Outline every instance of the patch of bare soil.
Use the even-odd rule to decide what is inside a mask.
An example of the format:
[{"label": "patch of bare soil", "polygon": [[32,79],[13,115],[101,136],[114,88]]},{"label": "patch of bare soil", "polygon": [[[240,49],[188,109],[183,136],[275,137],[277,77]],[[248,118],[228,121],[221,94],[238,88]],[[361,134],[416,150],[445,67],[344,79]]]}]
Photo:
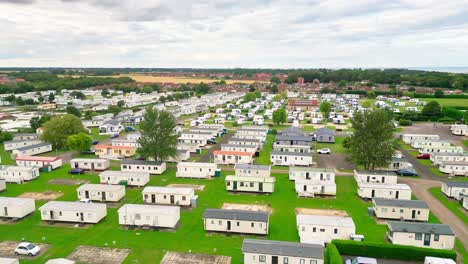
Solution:
[{"label": "patch of bare soil", "polygon": [[339,216],[344,217],[348,216],[347,212],[346,211],[338,210],[324,210],[320,209],[304,208],[296,208],[295,210],[296,214],[313,215],[332,216]]},{"label": "patch of bare soil", "polygon": [[68,258],[75,261],[79,263],[100,264],[118,264],[122,263],[129,254],[131,249],[109,248],[100,247],[82,246],[77,247]]},{"label": "patch of bare soil", "polygon": [[166,187],[170,187],[187,188],[191,188],[195,190],[196,191],[203,191],[205,187],[204,185],[188,184],[170,184]]},{"label": "patch of bare soil", "polygon": [[160,264],[231,264],[231,257],[218,255],[197,254],[189,253],[171,252],[167,252]]},{"label": "patch of bare soil", "polygon": [[26,192],[18,196],[18,197],[23,198],[31,198],[37,200],[43,200],[47,201],[54,200],[63,195],[63,193],[61,193],[50,191],[46,191],[42,192]]},{"label": "patch of bare soil", "polygon": [[235,210],[243,210],[261,212],[267,212],[271,213],[273,211],[272,208],[266,205],[262,205],[246,204],[225,203],[224,203],[222,207],[222,209]]}]

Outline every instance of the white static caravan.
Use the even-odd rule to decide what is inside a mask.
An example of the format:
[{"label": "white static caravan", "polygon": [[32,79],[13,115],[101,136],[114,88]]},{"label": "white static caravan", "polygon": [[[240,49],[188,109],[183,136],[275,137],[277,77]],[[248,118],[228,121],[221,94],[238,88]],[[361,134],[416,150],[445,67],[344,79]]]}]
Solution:
[{"label": "white static caravan", "polygon": [[295,181],[295,189],[299,197],[314,197],[317,195],[328,195],[335,196],[336,194],[336,183],[333,181],[325,181],[309,180],[305,180],[301,179]]},{"label": "white static caravan", "polygon": [[270,158],[271,162],[273,165],[284,166],[310,166],[313,164],[312,159],[312,154],[310,153],[285,152],[278,152],[272,151],[270,154]]},{"label": "white static caravan", "polygon": [[248,239],[244,239],[242,249],[244,256],[244,264],[266,264],[277,263],[300,264],[300,263],[307,264],[324,264],[324,247],[321,245],[290,242],[266,240]]},{"label": "white static caravan", "polygon": [[269,230],[269,213],[265,212],[261,212],[242,210],[213,209],[206,209],[203,214],[204,228],[206,231],[223,232],[233,233],[250,234],[267,235]]},{"label": "white static caravan", "polygon": [[358,183],[358,194],[361,198],[368,199],[378,198],[387,199],[411,200],[411,196],[412,192],[409,186],[405,184],[386,184],[364,183]]},{"label": "white static caravan", "polygon": [[274,193],[274,187],[276,179],[275,177],[269,177],[247,176],[236,176],[232,175],[230,176],[226,176],[226,190],[234,192],[247,192],[270,193]]},{"label": "white static caravan", "polygon": [[198,127],[192,127],[187,131],[190,133],[210,133],[211,135],[211,137],[216,137],[220,135],[221,133],[218,129],[214,129]]},{"label": "white static caravan", "polygon": [[289,169],[289,179],[294,181],[295,180],[309,180],[330,181],[335,181],[335,170],[330,168],[326,168],[306,167],[299,167],[291,166]]},{"label": "white static caravan", "polygon": [[245,145],[227,144],[221,144],[221,150],[224,151],[230,151],[249,152],[255,152],[258,150],[257,146],[253,145]]},{"label": "white static caravan", "polygon": [[278,152],[291,152],[308,153],[312,153],[313,151],[310,144],[302,144],[304,145],[298,144],[294,145],[282,144],[283,145],[278,144],[274,144],[272,150]]},{"label": "white static caravan", "polygon": [[4,179],[7,182],[12,183],[16,183],[20,184],[25,182],[26,181],[30,181],[38,177],[39,177],[39,169],[34,167],[14,166],[1,166],[0,164],[0,179]]},{"label": "white static caravan", "polygon": [[117,202],[121,200],[125,196],[126,192],[125,190],[125,186],[119,185],[97,184],[84,184],[77,188],[78,199],[88,199],[93,201],[106,202]]},{"label": "white static caravan", "polygon": [[169,157],[167,160],[167,162],[182,162],[188,160],[190,157],[190,151],[186,150],[177,149],[177,152],[176,157]]},{"label": "white static caravan", "polygon": [[269,127],[268,126],[256,125],[244,125],[243,124],[242,129],[253,130],[262,131],[260,132],[268,133],[269,129]]},{"label": "white static caravan", "polygon": [[389,219],[411,221],[423,221],[427,222],[429,218],[429,213],[430,211],[427,205],[424,201],[416,200],[406,200],[384,199],[380,199],[376,198],[378,199],[373,199],[373,206],[374,212],[377,218],[385,219]]},{"label": "white static caravan", "polygon": [[77,168],[87,170],[92,170],[92,171],[96,170],[100,171],[107,170],[110,166],[110,161],[106,159],[88,158],[90,159],[84,158],[76,158],[70,160],[70,164],[71,168]]},{"label": "white static caravan", "polygon": [[440,138],[440,136],[439,135],[431,134],[404,134],[400,137],[402,137],[402,141],[406,144],[411,144],[411,141],[414,140],[439,140]]},{"label": "white static caravan", "polygon": [[433,163],[437,165],[444,161],[451,162],[468,162],[468,152],[465,152],[461,153],[432,153],[431,152],[430,159]]},{"label": "white static caravan", "polygon": [[99,174],[100,178],[100,183],[105,184],[120,184],[125,182],[127,185],[132,186],[142,186],[146,185],[149,181],[150,177],[149,173],[139,172],[133,172],[113,171],[109,171],[109,170],[103,172]]},{"label": "white static caravan", "polygon": [[0,217],[8,218],[21,219],[32,213],[36,210],[35,203],[35,199],[25,198],[2,197],[0,197]]},{"label": "white static caravan", "polygon": [[20,157],[16,157],[16,164],[19,166],[31,167],[35,167],[49,171],[58,168],[62,166],[62,159],[57,157],[35,156],[18,156]]},{"label": "white static caravan", "polygon": [[240,134],[236,133],[235,136],[236,138],[243,139],[252,139],[259,140],[261,142],[265,142],[266,138],[266,133],[265,135],[249,134]]},{"label": "white static caravan", "polygon": [[355,170],[354,171],[354,177],[357,183],[372,183],[391,184],[395,184],[397,183],[397,179],[398,177],[396,173],[392,171],[366,170],[361,171]]},{"label": "white static caravan", "polygon": [[431,153],[429,154],[436,153],[463,153],[464,151],[462,147],[460,146],[453,146],[435,147],[429,147],[425,146],[427,147],[422,147],[417,150],[421,153]]},{"label": "white static caravan", "polygon": [[455,261],[451,259],[445,258],[432,257],[426,256],[424,260],[424,264],[456,264],[456,262]]},{"label": "white static caravan", "polygon": [[105,204],[97,203],[66,202],[62,201],[50,201],[45,204],[41,207],[39,209],[41,213],[41,219],[45,221],[58,221],[65,222],[88,223],[97,223],[107,215],[107,208]]},{"label": "white static caravan", "polygon": [[33,139],[29,140],[19,140],[5,141],[4,144],[4,150],[6,151],[10,151],[14,150],[18,148],[25,147],[33,145],[40,144],[42,141],[39,139]]},{"label": "white static caravan", "polygon": [[143,202],[146,203],[159,204],[168,205],[189,206],[196,207],[197,203],[198,197],[195,193],[193,188],[171,187],[149,186],[144,188],[142,192],[143,198]]},{"label": "white static caravan", "polygon": [[270,177],[271,173],[271,166],[260,165],[242,164],[236,164],[234,168],[235,170],[235,175],[240,177],[244,176],[255,177]]},{"label": "white static caravan", "polygon": [[356,230],[355,225],[351,217],[322,215],[310,215],[298,214],[296,217],[298,230],[301,243],[320,244],[328,243],[335,239],[344,239],[346,240],[351,239],[351,236],[355,235]]},{"label": "white static caravan", "polygon": [[18,133],[13,135],[13,140],[28,140],[39,139],[39,136],[41,135],[34,133]]},{"label": "white static caravan", "polygon": [[143,172],[151,174],[155,174],[159,175],[165,172],[166,170],[166,163],[164,162],[157,161],[137,160],[133,160],[125,159],[127,160],[122,160],[121,165],[121,171],[130,172]]},{"label": "white static caravan", "polygon": [[468,195],[468,182],[443,182],[441,188],[441,190],[447,197],[452,198],[457,200],[461,200],[462,197]]},{"label": "white static caravan", "polygon": [[53,151],[52,150],[52,144],[48,143],[40,143],[38,144],[32,145],[24,147],[18,148],[12,151],[13,155],[18,156],[31,156],[49,152]]},{"label": "white static caravan", "polygon": [[76,264],[76,262],[75,261],[63,258],[58,258],[56,259],[50,259],[44,264]]},{"label": "white static caravan", "polygon": [[209,179],[217,175],[217,173],[220,174],[220,170],[217,169],[217,164],[213,163],[193,162],[179,162],[177,165],[176,177],[181,178],[190,178]]},{"label": "white static caravan", "polygon": [[6,190],[6,181],[2,179],[0,179],[0,192]]},{"label": "white static caravan", "polygon": [[464,136],[468,136],[468,125],[457,125],[455,124],[450,126],[450,131],[451,131],[453,135]]},{"label": "white static caravan", "polygon": [[228,140],[227,144],[236,145],[256,145],[259,150],[262,146],[263,145],[261,141],[256,139],[244,139],[232,137],[232,138]]},{"label": "white static caravan", "polygon": [[176,206],[161,206],[155,205],[133,204],[125,204],[118,210],[119,220],[119,225],[132,226],[144,226],[166,228],[175,228],[179,222],[180,216],[180,207]]},{"label": "white static caravan", "polygon": [[192,143],[178,143],[177,145],[177,149],[189,151],[191,153],[200,154],[202,150],[201,149],[199,145],[200,144]]},{"label": "white static caravan", "polygon": [[457,176],[468,176],[468,162],[446,162],[444,161],[439,164],[439,170],[444,173]]},{"label": "white static caravan", "polygon": [[8,258],[0,257],[0,264],[20,264],[19,260],[14,258]]},{"label": "white static caravan", "polygon": [[437,249],[453,249],[455,244],[455,235],[449,226],[442,224],[417,223],[405,222],[395,222],[387,222],[388,228],[387,235],[390,241],[394,244],[404,245],[420,247],[425,247]]},{"label": "white static caravan", "polygon": [[414,148],[418,149],[424,147],[435,147],[433,148],[442,147],[451,146],[451,144],[449,140],[444,140],[438,139],[440,140],[412,140],[411,142],[411,146]]},{"label": "white static caravan", "polygon": [[181,144],[195,144],[199,147],[202,147],[207,145],[208,139],[196,139],[183,136],[180,136],[178,139],[178,143]]},{"label": "white static caravan", "polygon": [[240,164],[252,164],[254,160],[255,156],[255,152],[247,152],[227,151],[216,150],[213,152],[214,158],[214,162],[217,164],[229,165]]}]

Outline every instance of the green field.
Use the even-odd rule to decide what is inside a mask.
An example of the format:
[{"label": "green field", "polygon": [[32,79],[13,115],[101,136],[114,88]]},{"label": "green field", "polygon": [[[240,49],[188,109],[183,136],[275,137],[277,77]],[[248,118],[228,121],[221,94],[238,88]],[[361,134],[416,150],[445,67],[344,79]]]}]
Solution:
[{"label": "green field", "polygon": [[[21,263],[44,263],[47,258],[67,257],[78,245],[103,246],[115,242],[117,248],[132,248],[131,253],[124,263],[158,263],[164,255],[164,250],[183,251],[190,251],[204,253],[228,255],[233,257],[233,263],[240,263],[242,255],[241,250],[241,245],[244,238],[253,236],[207,234],[203,229],[201,216],[205,208],[220,208],[224,202],[239,203],[264,204],[271,205],[273,212],[270,219],[270,232],[267,238],[277,240],[298,241],[294,209],[298,207],[346,210],[353,219],[357,228],[357,233],[365,235],[367,241],[384,242],[386,227],[382,225],[377,225],[375,221],[367,215],[367,208],[372,204],[368,202],[364,202],[356,195],[356,184],[352,177],[338,176],[336,180],[338,189],[336,198],[317,199],[297,198],[293,183],[289,181],[286,174],[273,174],[277,179],[275,193],[268,195],[231,194],[226,192],[224,185],[224,172],[222,177],[211,180],[204,180],[180,179],[175,177],[175,170],[170,169],[161,176],[154,176],[149,184],[162,186],[172,183],[189,183],[205,185],[205,190],[199,193],[199,207],[192,210],[182,210],[180,224],[176,232],[165,232],[141,230],[137,231],[125,230],[118,225],[117,216],[117,208],[108,208],[108,215],[103,221],[88,228],[63,227],[44,225],[40,219],[39,211],[14,224],[8,225],[0,225],[0,241],[9,240],[19,241],[23,238],[28,241],[49,243],[53,246],[42,256],[35,260],[29,260]],[[66,172],[71,168],[67,165],[50,173],[42,173],[38,179],[22,185],[9,184],[2,196],[17,196],[25,192],[37,192],[52,191],[64,193],[58,200],[71,201],[76,201],[76,186],[47,184],[52,178],[71,178]],[[141,188],[128,188],[126,197],[122,203],[142,203]],[[77,179],[84,179],[94,183],[100,181],[96,175],[87,174],[74,177]],[[36,207],[41,206],[44,202],[36,201]]]},{"label": "green field", "polygon": [[467,107],[468,105],[468,99],[444,98],[421,98],[420,101],[424,101],[428,102],[433,101],[438,101],[441,106],[450,107]]},{"label": "green field", "polygon": [[447,198],[442,192],[441,193],[440,187],[435,187],[430,189],[431,194],[447,207],[447,208],[464,222],[468,225],[468,215],[465,210],[457,200]]}]

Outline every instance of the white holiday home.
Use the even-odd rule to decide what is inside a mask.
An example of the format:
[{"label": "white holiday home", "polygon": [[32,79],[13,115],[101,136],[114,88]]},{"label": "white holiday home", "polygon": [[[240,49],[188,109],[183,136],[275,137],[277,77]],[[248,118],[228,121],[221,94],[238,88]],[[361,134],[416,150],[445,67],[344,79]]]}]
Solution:
[{"label": "white holiday home", "polygon": [[441,147],[451,146],[451,144],[449,140],[444,140],[438,139],[440,140],[412,140],[411,142],[411,146],[414,148],[418,149],[424,147],[432,147],[436,148]]},{"label": "white holiday home", "polygon": [[440,139],[439,135],[431,134],[403,134],[402,137],[402,141],[406,144],[411,144],[411,141],[414,140],[438,140]]},{"label": "white holiday home", "polygon": [[364,183],[358,183],[358,195],[363,198],[368,199],[378,198],[387,199],[411,200],[411,193],[412,195],[411,189],[408,185],[404,184],[386,184]]},{"label": "white holiday home", "polygon": [[254,160],[255,156],[255,152],[249,152],[229,151],[216,150],[213,152],[214,158],[214,162],[217,164],[230,165],[239,164],[237,163],[248,164],[252,164]]},{"label": "white holiday home", "polygon": [[234,192],[248,192],[269,193],[273,193],[275,184],[276,178],[272,177],[245,176],[236,176],[232,175],[230,176],[226,176],[226,190]]},{"label": "white holiday home", "polygon": [[455,235],[449,226],[442,224],[414,223],[406,222],[387,222],[388,228],[387,236],[392,243],[396,244],[421,247],[425,247],[437,249],[453,249],[455,244]]},{"label": "white holiday home", "polygon": [[447,197],[456,199],[457,200],[461,200],[462,196],[468,195],[468,182],[443,182],[442,185],[441,190]]},{"label": "white holiday home", "polygon": [[97,184],[84,184],[77,188],[78,199],[82,200],[83,199],[88,199],[92,201],[107,202],[117,202],[121,200],[125,195],[125,186],[119,185]]},{"label": "white holiday home", "polygon": [[38,143],[40,144],[31,145],[24,147],[17,148],[12,151],[13,155],[18,156],[31,156],[49,152],[52,151],[52,144],[48,143]]},{"label": "white holiday home", "polygon": [[221,144],[221,150],[224,151],[230,151],[249,152],[255,152],[258,150],[256,145],[245,145],[227,144]]},{"label": "white holiday home", "polygon": [[261,165],[241,164],[236,164],[234,167],[236,176],[240,176],[261,177],[270,177],[271,173],[271,167],[269,166]]},{"label": "white holiday home", "polygon": [[192,162],[180,162],[177,164],[177,168],[176,177],[181,178],[193,178],[208,179],[215,176],[217,171],[218,171],[217,166],[218,165],[214,163]]},{"label": "white holiday home", "polygon": [[130,226],[144,226],[162,228],[175,228],[179,222],[180,216],[180,207],[176,206],[161,206],[155,205],[133,204],[125,204],[118,210],[119,220],[119,225]]},{"label": "white holiday home", "polygon": [[457,176],[468,176],[468,162],[459,162],[441,161],[439,165],[439,170],[444,173]]},{"label": "white holiday home", "polygon": [[416,200],[404,200],[388,199],[384,199],[374,198],[373,203],[374,212],[377,218],[385,219],[389,219],[411,221],[428,221],[430,211],[427,205],[424,201]]},{"label": "white holiday home", "polygon": [[20,184],[25,182],[26,181],[30,181],[38,177],[39,177],[39,169],[35,167],[13,166],[1,166],[0,164],[0,178],[5,180],[7,182],[12,183],[16,183]]},{"label": "white holiday home", "polygon": [[464,151],[462,147],[458,146],[444,146],[442,147],[423,147],[419,148],[419,152],[422,153],[463,153]]},{"label": "white holiday home", "polygon": [[269,230],[269,213],[265,212],[261,212],[241,210],[213,209],[206,209],[203,215],[204,227],[205,231],[224,232],[233,233],[250,234],[267,235]]},{"label": "white holiday home", "polygon": [[0,179],[0,192],[6,190],[6,181],[2,179]]},{"label": "white holiday home", "polygon": [[146,185],[149,181],[150,177],[149,173],[139,172],[132,172],[116,171],[112,171],[108,170],[100,173],[100,183],[105,184],[126,184],[130,186],[142,186]]},{"label": "white holiday home", "polygon": [[13,135],[13,140],[28,140],[39,139],[39,134],[33,133],[17,133]]},{"label": "white holiday home", "polygon": [[324,247],[321,245],[290,242],[266,240],[248,239],[244,239],[242,249],[244,256],[244,264],[320,264],[324,264]]},{"label": "white holiday home", "polygon": [[432,153],[431,152],[430,159],[433,163],[437,165],[444,161],[451,162],[468,162],[468,152],[465,152],[461,153]]},{"label": "white holiday home", "polygon": [[35,205],[35,199],[25,198],[4,197],[0,197],[0,217],[7,218],[21,219],[32,213],[36,210]]},{"label": "white holiday home", "polygon": [[41,215],[42,220],[48,221],[74,222],[79,223],[97,223],[107,215],[107,208],[105,204],[97,203],[66,202],[62,201],[50,201],[45,204],[39,208]]},{"label": "white holiday home", "polygon": [[270,153],[270,158],[271,162],[273,165],[282,166],[310,166],[313,164],[312,159],[312,154],[310,153],[287,152],[277,152],[273,151],[271,152]]},{"label": "white holiday home", "polygon": [[35,156],[20,156],[15,158],[17,166],[34,167],[35,167],[49,171],[58,168],[62,166],[62,159],[57,157]]},{"label": "white holiday home", "polygon": [[42,142],[40,139],[31,139],[29,140],[19,140],[5,141],[4,144],[4,150],[6,151],[10,151],[15,150],[15,149],[29,146],[39,144]]},{"label": "white holiday home", "polygon": [[322,244],[331,242],[334,239],[349,239],[356,233],[354,223],[351,217],[322,215],[311,215],[299,214],[296,216],[297,222],[297,226],[301,243]]},{"label": "white holiday home", "polygon": [[299,167],[291,166],[289,169],[289,179],[294,181],[295,180],[310,180],[331,181],[335,182],[335,170],[330,168],[326,168],[306,167]]},{"label": "white holiday home", "polygon": [[121,171],[130,172],[140,172],[159,175],[165,172],[166,170],[166,164],[167,163],[158,161],[138,160],[134,160],[126,159],[121,161]]},{"label": "white holiday home", "polygon": [[106,159],[82,158],[76,158],[70,160],[70,166],[73,168],[77,168],[81,169],[94,171],[95,170],[100,171],[108,169],[110,166],[110,161]]},{"label": "white holiday home", "polygon": [[149,186],[144,188],[142,192],[143,198],[144,203],[160,204],[167,205],[189,206],[196,207],[197,203],[198,196],[196,196],[193,188],[171,187]]},{"label": "white holiday home", "polygon": [[359,170],[354,170],[354,177],[357,183],[371,183],[392,184],[396,184],[397,182],[397,175],[395,172],[389,171],[369,170],[357,171]]},{"label": "white holiday home", "polygon": [[329,195],[334,196],[336,195],[336,183],[333,181],[329,181],[307,180],[301,179],[295,181],[295,189],[299,197],[314,197],[318,195],[321,196]]}]

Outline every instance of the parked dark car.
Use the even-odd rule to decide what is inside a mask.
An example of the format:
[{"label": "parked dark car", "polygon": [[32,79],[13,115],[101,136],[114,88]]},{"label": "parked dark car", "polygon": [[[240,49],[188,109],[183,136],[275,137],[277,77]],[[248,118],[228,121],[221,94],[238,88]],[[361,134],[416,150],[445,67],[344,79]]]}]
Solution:
[{"label": "parked dark car", "polygon": [[119,134],[113,134],[109,137],[112,138],[118,138],[119,136]]},{"label": "parked dark car", "polygon": [[403,169],[401,169],[396,171],[396,174],[402,176],[418,176],[416,172],[411,170]]},{"label": "parked dark car", "polygon": [[207,141],[207,143],[213,145],[213,144],[217,144],[215,140],[210,139],[210,140]]},{"label": "parked dark car", "polygon": [[92,143],[94,145],[96,145],[100,142],[97,140],[93,140]]},{"label": "parked dark car", "polygon": [[419,154],[415,157],[417,157],[417,159],[430,159],[431,155],[428,153],[423,153]]},{"label": "parked dark car", "polygon": [[67,173],[75,175],[79,174],[83,174],[85,170],[83,169],[77,168],[73,168],[75,169],[72,169]]},{"label": "parked dark car", "polygon": [[127,126],[126,129],[127,131],[132,132],[136,131],[136,129],[135,128],[131,126]]}]

